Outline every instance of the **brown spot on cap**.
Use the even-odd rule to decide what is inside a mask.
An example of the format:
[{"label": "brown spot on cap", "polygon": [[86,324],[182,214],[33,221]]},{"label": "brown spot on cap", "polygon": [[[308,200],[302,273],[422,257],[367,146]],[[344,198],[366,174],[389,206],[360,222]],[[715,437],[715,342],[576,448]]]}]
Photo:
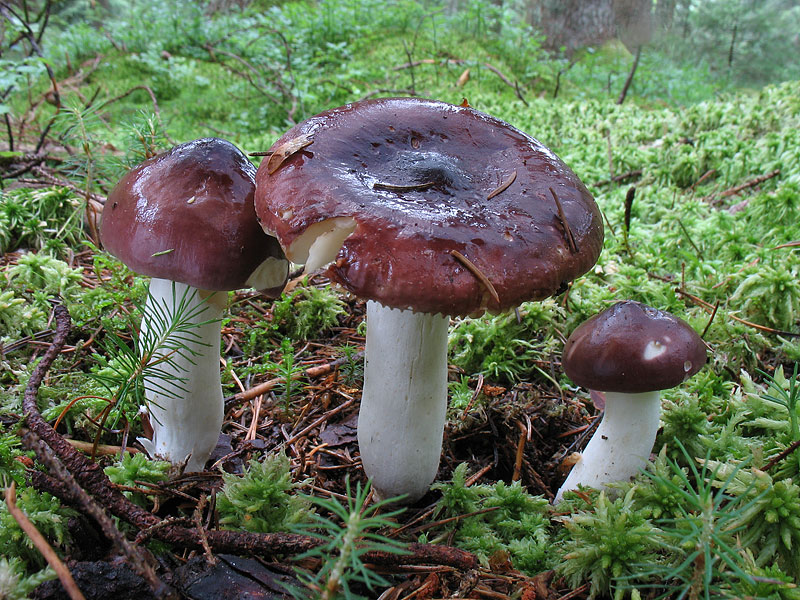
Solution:
[{"label": "brown spot on cap", "polygon": [[[179,145],[164,153],[150,159],[128,172],[110,194],[102,215],[101,238],[105,249],[138,273],[184,283],[200,289],[220,291],[246,287],[247,278],[269,257],[286,260],[276,239],[264,234],[257,221],[253,203],[255,184],[255,168],[241,151],[229,142],[216,138],[205,138]],[[275,280],[274,287],[283,286],[284,282]]]},{"label": "brown spot on cap", "polygon": [[706,347],[699,335],[685,322],[671,314],[634,301],[623,301],[590,318],[575,329],[564,346],[562,365],[569,378],[576,384],[589,389],[612,392],[635,393],[667,389],[675,387],[699,371],[706,362]]},{"label": "brown spot on cap", "polygon": [[[486,309],[506,310],[528,300],[546,298],[593,266],[602,247],[603,231],[600,213],[587,189],[567,166],[539,142],[502,121],[468,107],[414,98],[390,98],[363,101],[327,111],[294,127],[275,143],[276,148],[296,138],[313,139],[313,144],[288,157],[273,173],[262,163],[256,178],[256,210],[266,231],[274,233],[286,249],[312,225],[336,217],[352,218],[357,226],[343,244],[327,275],[356,295],[377,301],[386,306],[453,315],[475,314]],[[579,252],[569,250],[550,189],[557,192]],[[483,282],[453,256],[455,251],[470,261],[496,289],[499,304],[487,290]],[[511,178],[508,187],[493,193]]]}]

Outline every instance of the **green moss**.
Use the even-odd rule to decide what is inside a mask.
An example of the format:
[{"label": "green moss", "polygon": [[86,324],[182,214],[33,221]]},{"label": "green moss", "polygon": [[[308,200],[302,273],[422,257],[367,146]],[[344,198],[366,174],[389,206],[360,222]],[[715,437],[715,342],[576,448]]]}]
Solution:
[{"label": "green moss", "polygon": [[310,284],[306,281],[276,301],[273,306],[273,322],[280,332],[296,340],[304,340],[320,337],[339,324],[339,319],[345,315],[345,304],[336,292],[328,286],[321,287]]},{"label": "green moss", "polygon": [[[664,561],[659,551],[666,547],[658,529],[641,513],[634,510],[633,489],[623,497],[612,501],[604,493],[600,494],[592,511],[581,511],[564,518],[563,522],[567,535],[562,544],[563,558],[556,568],[557,572],[566,578],[572,587],[576,587],[586,580],[590,582],[590,598],[613,592],[615,598],[623,597],[626,590],[638,582],[629,580],[640,572],[642,565],[656,565]],[[620,582],[621,578],[627,581],[623,586]]]},{"label": "green moss", "polygon": [[[69,541],[69,535],[66,526],[67,519],[76,514],[74,510],[62,506],[56,498],[46,493],[40,493],[31,488],[22,488],[17,491],[17,505],[40,532],[58,552],[63,552],[65,546]],[[22,530],[8,511],[6,504],[2,503],[0,507],[0,545],[5,556],[19,558],[31,572],[46,567],[46,562],[27,535]]]},{"label": "green moss", "polygon": [[437,515],[442,518],[461,517],[451,528],[456,545],[473,552],[487,565],[491,557],[503,554],[508,555],[515,568],[532,575],[552,567],[553,563],[550,533],[550,509],[547,500],[527,493],[518,481],[510,485],[503,482],[470,486],[466,485],[466,463],[462,463],[454,470],[451,482],[434,484],[434,488],[443,494],[436,507]]},{"label": "green moss", "polygon": [[291,493],[297,486],[291,480],[289,459],[284,454],[275,454],[264,458],[262,462],[251,460],[243,476],[228,474],[223,475],[223,487],[217,498],[217,507],[220,518],[220,524],[229,529],[239,528],[254,532],[273,532],[286,531],[300,523],[310,522],[312,513],[309,502],[301,497]]}]

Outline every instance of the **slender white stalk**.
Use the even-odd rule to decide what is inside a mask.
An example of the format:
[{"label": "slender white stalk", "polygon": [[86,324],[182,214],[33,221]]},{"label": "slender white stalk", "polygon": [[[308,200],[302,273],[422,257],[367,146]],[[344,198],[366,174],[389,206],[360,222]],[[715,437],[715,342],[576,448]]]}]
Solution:
[{"label": "slender white stalk", "polygon": [[559,501],[566,490],[577,489],[578,484],[599,489],[612,482],[628,480],[635,475],[646,465],[653,447],[659,426],[660,408],[660,395],[659,391],[633,394],[606,392],[605,414],[600,424],[564,483],[558,491],[555,501]]},{"label": "slender white stalk", "polygon": [[154,360],[169,353],[170,361],[160,362],[156,368],[167,373],[164,377],[146,375],[144,383],[151,425],[154,431],[152,440],[139,439],[149,454],[180,464],[189,457],[185,467],[186,472],[200,471],[217,443],[220,433],[224,411],[220,375],[219,349],[220,345],[220,319],[223,307],[213,301],[220,299],[184,284],[162,279],[152,278],[150,286],[150,296],[146,305],[140,335],[142,340],[164,337],[157,324],[174,319],[177,308],[185,297],[185,311],[192,312],[190,336],[182,336],[182,345],[192,352],[165,352],[163,343]]},{"label": "slender white stalk", "polygon": [[358,438],[361,457],[365,473],[371,479],[375,493],[383,499],[407,493],[406,502],[412,502],[425,494],[437,473],[441,451],[447,400],[447,351],[448,317],[386,308],[373,300],[367,303],[367,333],[364,382],[358,426]]}]

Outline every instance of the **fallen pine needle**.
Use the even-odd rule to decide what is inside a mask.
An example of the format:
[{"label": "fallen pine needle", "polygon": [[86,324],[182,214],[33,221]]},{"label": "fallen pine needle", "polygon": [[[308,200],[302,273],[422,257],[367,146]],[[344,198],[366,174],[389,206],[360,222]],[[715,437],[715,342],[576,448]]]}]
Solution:
[{"label": "fallen pine needle", "polygon": [[477,266],[457,250],[451,250],[450,254],[455,258],[482,283],[497,304],[500,305],[500,298],[494,286],[485,274],[480,271]]}]

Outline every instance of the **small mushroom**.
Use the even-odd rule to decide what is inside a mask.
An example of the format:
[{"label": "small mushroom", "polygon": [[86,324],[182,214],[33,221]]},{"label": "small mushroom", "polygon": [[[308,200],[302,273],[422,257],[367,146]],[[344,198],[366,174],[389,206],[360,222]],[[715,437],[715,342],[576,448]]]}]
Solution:
[{"label": "small mushroom", "polygon": [[555,497],[558,502],[566,490],[576,489],[580,485],[598,488],[612,482],[628,480],[636,474],[648,461],[658,431],[661,405],[659,391],[676,387],[699,371],[706,362],[706,346],[700,337],[687,323],[668,313],[634,301],[624,301],[615,304],[581,324],[571,334],[564,347],[562,365],[567,376],[576,384],[591,390],[605,392],[605,411],[600,424]]},{"label": "small mushroom", "polygon": [[[192,314],[188,334],[175,333],[161,345],[164,361],[157,366],[163,376],[146,376],[144,384],[153,431],[153,440],[139,439],[150,454],[178,463],[186,462],[185,471],[200,471],[218,441],[223,415],[219,357],[221,316],[228,295],[219,292],[248,287],[260,289],[272,297],[279,295],[288,275],[288,262],[275,239],[265,235],[258,224],[253,206],[255,168],[245,155],[231,143],[212,137],[184,143],[139,165],[125,175],[110,194],[103,211],[100,234],[105,249],[136,272],[152,277],[139,338],[163,334],[153,324],[172,321],[177,311]],[[169,352],[170,347],[184,346],[182,352]]]},{"label": "small mushroom", "polygon": [[468,107],[415,98],[388,98],[363,101],[326,111],[290,129],[273,147],[274,160],[261,162],[256,179],[256,211],[265,230],[278,238],[289,259],[311,270],[327,265],[326,275],[357,296],[368,300],[365,375],[357,435],[363,466],[377,493],[384,498],[404,494],[409,503],[425,494],[436,475],[441,451],[447,399],[447,340],[449,317],[508,310],[527,300],[542,299],[558,292],[565,284],[590,269],[602,248],[603,230],[599,211],[588,191],[568,167],[540,143],[502,121]]}]

